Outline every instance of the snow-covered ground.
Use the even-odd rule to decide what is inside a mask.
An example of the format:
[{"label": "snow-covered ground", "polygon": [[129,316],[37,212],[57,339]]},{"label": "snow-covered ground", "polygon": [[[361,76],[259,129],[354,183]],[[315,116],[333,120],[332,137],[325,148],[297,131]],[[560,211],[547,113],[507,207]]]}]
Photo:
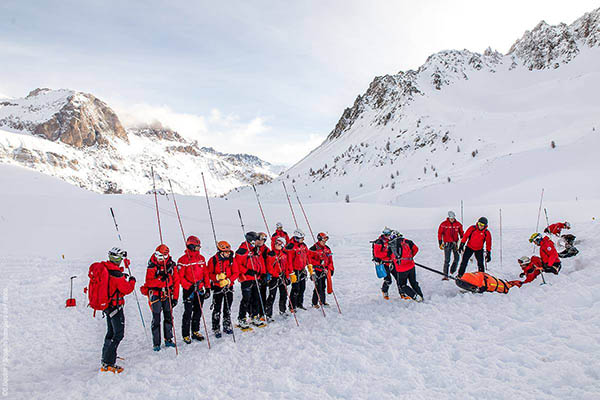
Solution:
[{"label": "snow-covered ground", "polygon": [[[600,287],[597,261],[600,251],[599,200],[595,198],[544,203],[552,220],[570,220],[579,239],[580,256],[565,260],[560,276],[547,276],[548,285],[540,286],[538,281],[506,294],[461,294],[453,282],[442,282],[439,276],[423,270],[416,271],[426,297],[423,304],[398,300],[395,290],[389,303],[382,300],[372,262],[369,242],[385,224],[398,229],[420,246],[419,263],[441,269],[442,255],[437,246],[436,231],[448,208],[445,198],[429,203],[427,208],[408,208],[368,204],[310,203],[305,206],[315,230],[329,230],[336,268],[334,283],[343,314],[330,307],[324,319],[318,310],[299,311],[300,328],[290,319],[250,333],[237,332],[237,345],[228,337],[213,339],[210,352],[205,343],[180,344],[180,356],[171,350],[154,354],[144,334],[133,294],[126,299],[126,336],[119,349],[126,371],[118,376],[98,373],[105,322],[99,315],[94,320],[81,289],[87,284],[87,268],[91,262],[105,258],[107,249],[118,243],[108,208],[114,207],[136,277],[143,282],[146,261],[159,240],[151,195],[99,195],[18,167],[0,166],[0,182],[5,189],[0,197],[0,228],[3,233],[0,260],[3,272],[0,295],[2,390],[11,398],[279,398],[383,398],[596,399],[600,397]],[[520,271],[515,259],[533,252],[527,238],[535,230],[539,199],[503,204],[500,197],[494,204],[466,205],[465,216],[469,224],[481,215],[488,215],[495,243],[489,272],[502,278],[517,279]],[[248,198],[236,200],[211,199],[218,237],[237,246],[243,238],[235,210],[241,209],[248,229],[265,230],[255,200]],[[179,197],[178,202],[187,234],[197,234],[203,240],[203,255],[213,255],[212,237],[204,197]],[[184,248],[171,199],[160,197],[164,239],[177,256]],[[294,224],[283,196],[264,196],[264,206],[270,226],[280,219],[290,232]],[[70,275],[77,275],[74,290],[78,308],[64,308]],[[502,266],[500,262],[499,206],[503,217]],[[182,307],[175,307],[177,334],[180,330]],[[151,316],[146,303],[141,303],[147,327]],[[240,299],[237,291],[233,308],[236,313]]]}]

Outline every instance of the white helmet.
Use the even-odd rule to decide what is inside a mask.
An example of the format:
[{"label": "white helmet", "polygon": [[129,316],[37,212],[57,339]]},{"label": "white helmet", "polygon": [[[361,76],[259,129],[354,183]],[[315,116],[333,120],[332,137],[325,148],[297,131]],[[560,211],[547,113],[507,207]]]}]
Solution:
[{"label": "white helmet", "polygon": [[281,236],[277,238],[275,242],[277,243],[275,244],[279,244],[284,247],[285,247],[287,243],[286,242],[286,238]]},{"label": "white helmet", "polygon": [[530,263],[531,261],[530,257],[526,256],[524,256],[518,259],[519,264],[523,264],[526,265]]},{"label": "white helmet", "polygon": [[278,222],[275,224],[276,228],[276,229],[283,228],[283,224],[280,222]]},{"label": "white helmet", "polygon": [[305,236],[305,235],[302,230],[298,229],[296,229],[293,233],[293,237],[300,238],[304,238]]},{"label": "white helmet", "polygon": [[455,220],[456,216],[456,215],[454,211],[449,211],[448,213],[448,217],[450,218],[454,218]]}]

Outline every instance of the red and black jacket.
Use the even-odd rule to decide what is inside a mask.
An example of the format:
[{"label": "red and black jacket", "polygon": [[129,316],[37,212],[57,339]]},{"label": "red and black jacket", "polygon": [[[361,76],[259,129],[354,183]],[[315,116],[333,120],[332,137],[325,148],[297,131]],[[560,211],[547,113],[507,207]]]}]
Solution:
[{"label": "red and black jacket", "polygon": [[129,294],[135,289],[135,280],[127,280],[125,275],[123,273],[123,268],[109,261],[102,262],[108,271],[109,275],[109,280],[108,285],[110,300],[108,306],[109,308],[124,305],[124,296]]},{"label": "red and black jacket", "polygon": [[524,275],[526,279],[520,283],[524,284],[532,281],[541,273],[540,268],[542,268],[542,259],[536,256],[532,256],[530,263],[522,267]]},{"label": "red and black jacket", "polygon": [[216,276],[223,272],[230,281],[233,287],[234,282],[239,276],[239,270],[237,262],[232,253],[229,257],[222,257],[221,253],[219,252],[209,259],[207,267],[210,283],[214,291],[215,290],[221,290]]},{"label": "red and black jacket", "polygon": [[560,235],[562,230],[565,229],[565,224],[560,222],[558,223],[552,224],[547,227],[544,231],[544,232],[549,233],[551,233],[555,235]]},{"label": "red and black jacket", "polygon": [[308,247],[303,243],[298,242],[295,238],[292,238],[285,248],[287,254],[289,255],[291,264],[294,271],[299,271],[305,268],[309,264],[308,253]]},{"label": "red and black jacket", "polygon": [[179,277],[181,285],[185,290],[189,290],[192,285],[198,282],[198,290],[210,287],[210,283],[208,271],[204,257],[197,251],[191,251],[186,248],[185,254],[178,259],[177,264],[179,272]]},{"label": "red and black jacket", "polygon": [[544,237],[540,243],[540,256],[543,264],[549,266],[553,266],[560,262],[559,256],[554,244],[548,236],[544,236]]},{"label": "red and black jacket", "polygon": [[454,243],[459,241],[464,235],[462,224],[456,220],[452,223],[448,217],[446,220],[441,223],[438,229],[438,241],[440,244],[445,243]]},{"label": "red and black jacket", "polygon": [[238,266],[239,274],[238,280],[241,282],[257,279],[262,275],[266,273],[266,269],[263,256],[259,248],[252,246],[248,241],[242,243],[236,252],[235,256],[235,260]]},{"label": "red and black jacket", "polygon": [[390,239],[389,236],[381,235],[378,239],[373,242],[373,261],[384,263],[392,263],[392,253],[389,247],[389,243]]},{"label": "red and black jacket", "polygon": [[411,240],[406,239],[402,238],[394,239],[390,244],[390,248],[392,249],[393,257],[393,261],[395,268],[397,272],[405,272],[410,270],[415,267],[414,256],[418,253],[419,249]]},{"label": "red and black jacket", "polygon": [[332,272],[334,271],[334,267],[331,249],[326,245],[323,246],[318,242],[309,248],[309,261],[315,271],[321,272],[329,270]]},{"label": "red and black jacket", "polygon": [[170,256],[164,261],[158,261],[153,253],[148,263],[145,285],[148,289],[151,296],[153,290],[164,294],[169,291],[172,292],[173,299],[178,299],[179,295],[179,275],[175,264]]},{"label": "red and black jacket", "polygon": [[281,250],[277,250],[273,249],[268,254],[266,268],[267,266],[267,272],[273,277],[279,277],[283,272],[287,280],[293,271],[291,263],[289,261],[289,256],[285,251]]},{"label": "red and black jacket", "polygon": [[486,249],[489,253],[491,250],[492,241],[491,234],[487,228],[487,227],[482,230],[478,229],[477,225],[473,225],[468,228],[460,243],[466,243],[467,247],[474,251],[482,250],[485,244]]}]

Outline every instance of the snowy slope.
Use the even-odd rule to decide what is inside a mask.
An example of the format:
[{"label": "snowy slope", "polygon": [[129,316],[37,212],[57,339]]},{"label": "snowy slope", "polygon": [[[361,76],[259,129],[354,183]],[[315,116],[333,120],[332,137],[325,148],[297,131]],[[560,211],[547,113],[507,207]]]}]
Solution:
[{"label": "snowy slope", "polygon": [[[298,313],[299,329],[292,320],[280,321],[249,334],[237,333],[237,345],[229,337],[213,340],[210,352],[204,343],[182,346],[179,358],[171,351],[152,352],[145,338],[133,296],[128,296],[126,307],[126,336],[119,349],[127,371],[119,376],[100,375],[97,370],[106,321],[92,318],[81,291],[89,263],[104,258],[106,249],[117,243],[108,208],[114,207],[131,258],[134,275],[143,280],[145,261],[158,241],[152,195],[107,196],[88,192],[52,178],[17,167],[0,166],[0,184],[14,189],[0,197],[0,229],[12,234],[3,239],[1,262],[6,279],[1,280],[0,321],[8,321],[8,331],[0,329],[8,354],[6,388],[9,398],[235,398],[373,398],[408,397],[418,399],[444,398],[595,399],[600,395],[599,367],[600,337],[598,265],[600,228],[597,221],[600,201],[544,202],[552,220],[572,220],[582,254],[565,262],[560,276],[547,278],[551,285],[530,284],[507,294],[460,294],[455,286],[426,271],[417,271],[426,299],[425,304],[408,303],[395,298],[385,304],[379,294],[380,283],[373,270],[369,240],[373,239],[384,224],[400,229],[421,247],[416,261],[439,268],[443,259],[435,238],[437,226],[447,211],[442,200],[428,208],[409,208],[368,204],[311,203],[305,208],[316,230],[329,230],[336,265],[335,288],[344,314],[328,308],[325,320],[316,309]],[[482,214],[488,215],[495,244],[490,271],[497,276],[516,279],[520,269],[513,260],[532,251],[527,238],[536,225],[537,201],[513,204],[497,199],[503,206],[503,265],[499,263],[499,237],[496,205],[483,205],[466,209],[470,220]],[[235,209],[241,209],[248,229],[264,229],[256,204],[252,201],[215,199],[212,203],[218,237],[237,245],[242,240]],[[178,196],[186,233],[198,234],[203,242],[202,254],[209,256],[214,250],[204,198]],[[183,245],[171,201],[160,197],[164,239],[176,255],[182,253]],[[292,223],[287,204],[270,198],[263,203],[270,225],[280,219],[290,231]],[[75,282],[76,309],[64,309],[70,275],[79,275]],[[176,326],[179,334],[182,307],[175,307]],[[148,308],[142,303],[146,324],[151,323]],[[240,298],[236,289],[233,311],[237,311]]]},{"label": "snowy slope", "polygon": [[[506,56],[489,49],[482,54],[464,50],[443,51],[429,57],[419,69],[375,78],[367,90],[344,113],[324,143],[280,177],[294,182],[315,200],[344,201],[346,194],[353,201],[416,205],[422,200],[410,193],[427,188],[426,193],[474,195],[488,201],[499,191],[514,189],[512,201],[532,197],[528,187],[516,187],[523,182],[538,182],[533,192],[539,192],[543,186],[555,185],[555,195],[599,198],[599,185],[582,185],[577,178],[583,173],[592,180],[599,180],[600,165],[597,158],[591,154],[600,134],[600,101],[597,94],[600,89],[600,8],[569,25],[551,26],[542,22],[518,40]],[[463,197],[452,197],[447,204],[455,204]],[[274,193],[279,189],[280,181],[272,184]],[[510,176],[503,173],[507,167],[514,171]],[[504,175],[509,181],[496,184]]]},{"label": "snowy slope", "polygon": [[240,186],[269,181],[280,173],[282,168],[268,163],[254,156],[246,154],[224,154],[184,138],[177,133],[159,125],[130,128],[125,130],[114,112],[103,102],[89,94],[66,90],[36,89],[23,99],[11,99],[0,102],[0,163],[20,165],[57,177],[81,187],[103,193],[146,193],[151,187],[150,166],[154,168],[160,176],[171,179],[177,192],[188,194],[201,194],[203,190],[200,173],[204,171],[210,195],[220,195]]}]

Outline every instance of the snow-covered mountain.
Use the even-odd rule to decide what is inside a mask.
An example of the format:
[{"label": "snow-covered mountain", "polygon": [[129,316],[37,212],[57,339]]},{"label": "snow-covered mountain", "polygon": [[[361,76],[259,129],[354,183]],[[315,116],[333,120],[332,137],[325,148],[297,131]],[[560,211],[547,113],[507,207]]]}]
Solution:
[{"label": "snow-covered mountain", "polygon": [[[345,109],[338,123],[322,144],[289,170],[280,178],[295,182],[312,200],[344,201],[347,195],[351,201],[375,201],[387,203],[422,204],[432,197],[453,195],[447,202],[456,204],[457,196],[476,197],[481,201],[491,201],[495,190],[513,190],[515,198],[538,194],[543,185],[555,186],[554,195],[585,196],[591,194],[600,195],[598,189],[572,179],[584,173],[596,180],[600,177],[600,164],[593,153],[600,129],[600,8],[584,15],[571,24],[552,26],[542,22],[514,43],[506,55],[488,48],[482,55],[468,50],[447,50],[431,55],[419,69],[375,78],[364,94],[358,96],[351,107]],[[508,168],[515,172],[511,180],[501,173]],[[263,188],[281,191],[280,183]],[[416,198],[410,193],[424,188]]]},{"label": "snow-covered mountain", "polygon": [[106,104],[90,94],[66,90],[36,89],[23,99],[3,99],[0,103],[0,162],[24,166],[62,179],[87,189],[105,193],[146,193],[151,187],[150,167],[153,166],[159,178],[158,186],[164,186],[167,182],[159,182],[161,177],[171,179],[175,190],[185,194],[204,194],[200,173],[204,171],[210,195],[219,195],[239,186],[270,181],[281,172],[282,168],[270,164],[254,156],[245,154],[224,154],[186,139],[177,133],[157,123],[151,125],[126,129],[122,125],[116,113]]}]

